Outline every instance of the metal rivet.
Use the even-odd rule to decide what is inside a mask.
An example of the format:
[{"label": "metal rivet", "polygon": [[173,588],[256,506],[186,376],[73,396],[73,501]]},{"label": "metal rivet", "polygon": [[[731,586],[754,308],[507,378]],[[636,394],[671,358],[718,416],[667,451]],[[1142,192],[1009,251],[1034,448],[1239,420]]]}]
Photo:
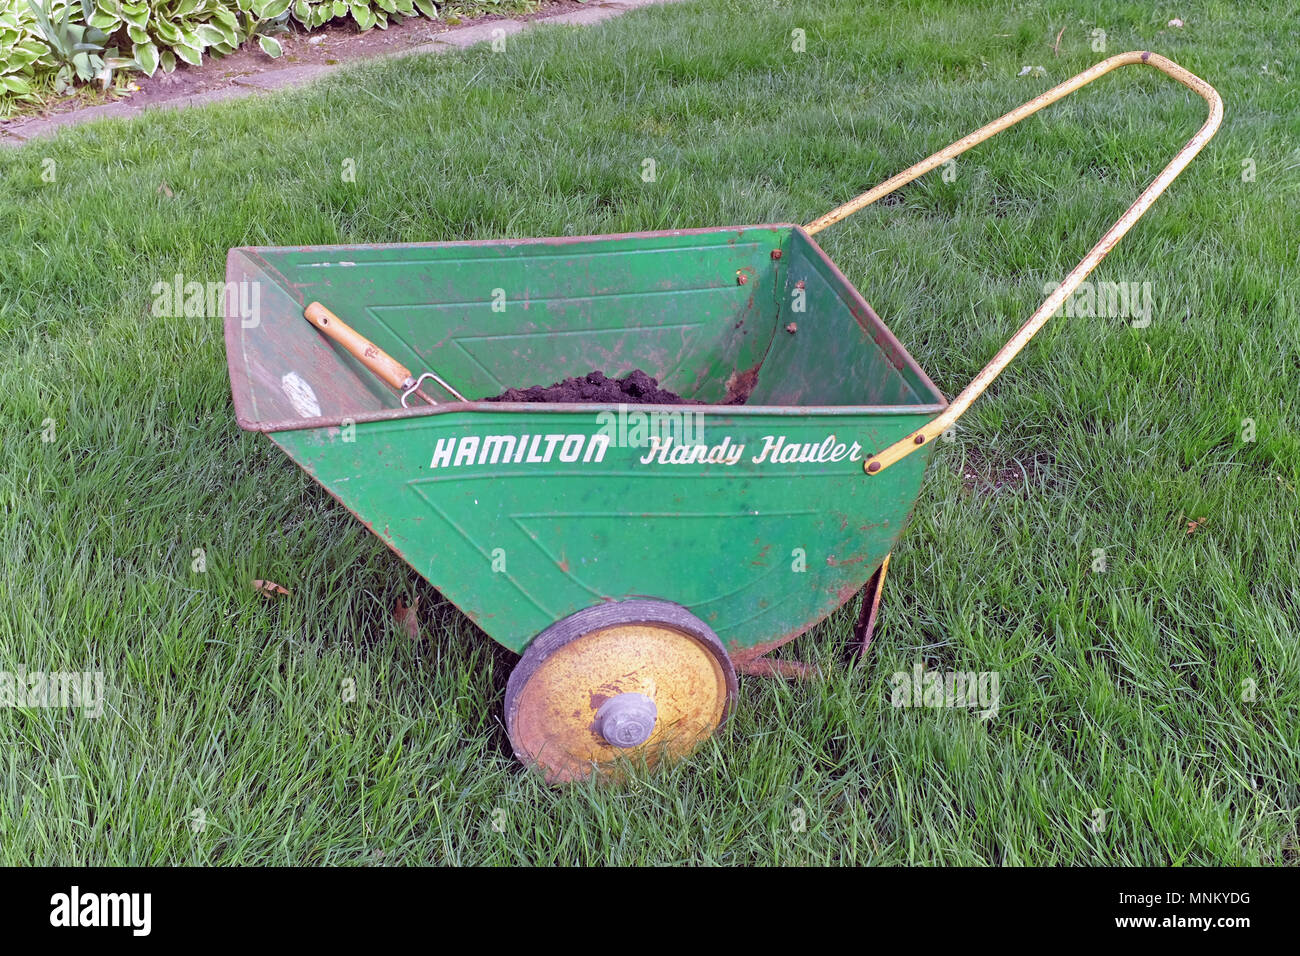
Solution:
[{"label": "metal rivet", "polygon": [[918,433],[914,438],[914,444],[920,445],[924,443],[925,439],[924,435]]},{"label": "metal rivet", "polygon": [[881,469],[881,464],[878,460],[874,460],[869,462],[866,469],[868,473],[874,473]]},{"label": "metal rivet", "polygon": [[773,249],[770,254],[772,260],[780,260],[783,254],[782,250],[778,249]]}]

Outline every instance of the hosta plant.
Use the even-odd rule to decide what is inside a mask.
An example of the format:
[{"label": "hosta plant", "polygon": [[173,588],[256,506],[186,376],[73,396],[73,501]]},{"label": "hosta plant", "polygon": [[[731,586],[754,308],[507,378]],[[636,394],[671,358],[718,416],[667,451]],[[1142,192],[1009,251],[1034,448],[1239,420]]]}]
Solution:
[{"label": "hosta plant", "polygon": [[334,20],[350,17],[362,31],[376,27],[387,28],[391,17],[414,17],[422,15],[429,18],[438,18],[438,9],[433,0],[294,0],[291,7],[293,19],[307,29],[313,29]]},{"label": "hosta plant", "polygon": [[[39,35],[47,47],[49,59],[53,61],[57,69],[54,80],[55,90],[60,92],[72,86],[75,80],[90,81],[105,70],[104,56],[107,33],[83,23],[93,8],[93,0],[82,0],[64,5],[61,18],[55,11],[52,3],[48,11],[35,0],[27,0]],[[82,22],[73,23],[74,11]]]},{"label": "hosta plant", "polygon": [[[223,56],[254,40],[268,56],[281,56],[283,49],[278,38],[293,27],[306,32],[336,21],[351,20],[361,32],[407,18],[440,16],[436,0],[0,0],[0,116],[11,111],[16,101],[37,102],[53,88],[56,92],[98,77],[106,84],[114,68],[133,68],[149,75],[173,71],[180,62],[200,66],[205,56]],[[460,0],[455,9],[496,6],[500,0]]]},{"label": "hosta plant", "polygon": [[[97,6],[88,21],[91,25],[112,35],[124,34],[130,43],[134,62],[141,71],[151,75],[160,67],[168,73],[181,61],[196,65],[201,64],[204,54],[223,55],[230,53],[252,36],[265,36],[286,29],[288,0],[95,0]],[[280,55],[278,42],[269,50],[264,42],[263,48],[274,55]]]},{"label": "hosta plant", "polygon": [[140,70],[151,75],[160,67],[169,73],[180,60],[198,66],[204,55],[225,55],[255,37],[263,51],[272,56],[281,56],[282,48],[275,36],[288,31],[290,18],[307,31],[336,19],[350,17],[361,30],[388,26],[390,15],[437,17],[438,9],[431,0],[246,0],[82,0],[97,4],[89,20],[90,25],[111,35],[124,32],[131,42],[133,60]]},{"label": "hosta plant", "polygon": [[38,99],[33,83],[37,72],[56,69],[49,45],[41,38],[35,15],[29,5],[8,0],[0,0],[0,97],[6,100],[18,99],[32,101]]}]

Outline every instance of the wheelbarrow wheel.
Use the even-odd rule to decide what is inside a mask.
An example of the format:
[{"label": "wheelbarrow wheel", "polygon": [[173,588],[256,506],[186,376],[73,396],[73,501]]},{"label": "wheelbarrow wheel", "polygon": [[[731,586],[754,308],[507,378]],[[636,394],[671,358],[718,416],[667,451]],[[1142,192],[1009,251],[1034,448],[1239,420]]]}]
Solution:
[{"label": "wheelbarrow wheel", "polygon": [[623,756],[643,756],[647,764],[682,759],[727,721],[737,692],[735,671],[723,644],[709,627],[681,606],[665,601],[640,599],[603,604],[580,611],[549,626],[532,641],[509,678],[505,701],[506,728],[516,756],[523,764],[540,770],[551,785],[580,781],[594,773],[611,778],[621,777]]}]

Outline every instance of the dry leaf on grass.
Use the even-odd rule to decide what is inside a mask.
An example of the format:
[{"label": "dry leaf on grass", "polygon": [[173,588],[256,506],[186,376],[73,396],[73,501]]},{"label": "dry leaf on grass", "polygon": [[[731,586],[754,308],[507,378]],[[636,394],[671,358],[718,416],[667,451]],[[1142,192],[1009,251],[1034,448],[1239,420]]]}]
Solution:
[{"label": "dry leaf on grass", "polygon": [[418,614],[419,597],[417,596],[408,607],[400,597],[394,610],[394,615],[398,622],[405,630],[409,638],[414,641],[419,639],[420,633]]},{"label": "dry leaf on grass", "polygon": [[1191,535],[1208,520],[1204,515],[1198,519],[1187,522],[1187,535]]},{"label": "dry leaf on grass", "polygon": [[256,579],[252,581],[252,587],[265,595],[290,595],[288,590],[275,582],[268,580]]}]

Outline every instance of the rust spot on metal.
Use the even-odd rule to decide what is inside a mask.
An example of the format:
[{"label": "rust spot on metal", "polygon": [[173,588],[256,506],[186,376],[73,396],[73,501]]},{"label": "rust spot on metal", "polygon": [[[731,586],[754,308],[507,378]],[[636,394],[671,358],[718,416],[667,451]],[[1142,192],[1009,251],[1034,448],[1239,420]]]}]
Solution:
[{"label": "rust spot on metal", "polygon": [[[896,340],[888,332],[874,331],[872,335],[872,340],[891,366],[896,370],[902,372],[907,368],[908,364]],[[854,312],[855,317],[862,323],[863,317]]]},{"label": "rust spot on metal", "polygon": [[796,289],[805,289],[806,285],[805,280],[800,280],[796,281],[795,286]]},{"label": "rust spot on metal", "polygon": [[797,323],[792,322],[786,325],[785,330],[792,335],[796,333],[798,328]]},{"label": "rust spot on metal", "polygon": [[[827,614],[821,614],[804,624],[795,627],[777,638],[747,647],[741,646],[739,641],[733,638],[727,642],[727,653],[738,672],[751,673],[747,668],[748,664],[765,655],[776,648],[790,642],[826,619]],[[850,582],[835,588],[836,607],[842,606],[855,596],[862,585],[858,583]],[[760,669],[767,665],[759,665]]]},{"label": "rust spot on metal", "polygon": [[791,640],[806,628],[800,628],[793,633],[781,636],[773,640],[756,644],[749,647],[740,647],[738,642],[733,639],[729,643],[728,652],[734,666],[739,670],[743,664],[761,656]]},{"label": "rust spot on metal", "polygon": [[759,369],[762,363],[761,361],[749,369],[733,371],[726,381],[726,397],[723,404],[745,404],[757,383]]},{"label": "rust spot on metal", "polygon": [[820,678],[820,672],[815,666],[795,660],[777,660],[761,657],[735,664],[737,672],[749,676],[771,678],[800,679],[813,679]]},{"label": "rust spot on metal", "polygon": [[742,271],[738,271],[736,275],[736,280],[738,285],[746,285],[748,281],[748,276]]}]

